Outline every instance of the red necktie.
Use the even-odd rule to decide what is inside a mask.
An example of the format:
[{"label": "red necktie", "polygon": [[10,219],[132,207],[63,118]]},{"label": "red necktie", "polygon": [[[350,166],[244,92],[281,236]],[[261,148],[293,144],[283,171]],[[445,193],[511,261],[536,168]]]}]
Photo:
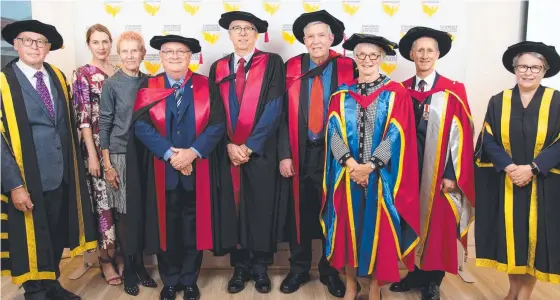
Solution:
[{"label": "red necktie", "polygon": [[314,134],[318,134],[323,129],[324,115],[324,101],[323,88],[320,76],[315,76],[313,81],[310,95],[309,120],[308,127]]},{"label": "red necktie", "polygon": [[235,82],[236,88],[236,90],[237,98],[240,105],[242,101],[243,92],[245,85],[245,65],[244,67],[245,60],[244,58],[240,58],[238,63],[238,67],[237,69]]}]

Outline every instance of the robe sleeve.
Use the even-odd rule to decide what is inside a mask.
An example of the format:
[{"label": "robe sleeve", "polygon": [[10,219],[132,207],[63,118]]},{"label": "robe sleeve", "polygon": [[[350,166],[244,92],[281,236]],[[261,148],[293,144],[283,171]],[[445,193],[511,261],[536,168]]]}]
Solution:
[{"label": "robe sleeve", "polygon": [[443,178],[454,181],[457,181],[455,171],[452,162],[452,157],[450,153],[447,159],[447,163],[443,174]]},{"label": "robe sleeve", "polygon": [[147,122],[140,118],[134,125],[135,134],[138,139],[152,152],[160,159],[163,159],[166,152],[172,147],[171,143],[160,135],[154,127]]},{"label": "robe sleeve", "polygon": [[546,176],[550,170],[560,164],[560,142],[558,141],[540,153],[533,161],[537,166],[540,172],[541,173]]},{"label": "robe sleeve", "polygon": [[204,131],[198,136],[191,146],[198,151],[202,158],[208,158],[210,154],[224,135],[225,131],[225,118],[223,104],[220,99],[212,96],[213,83],[210,79],[210,114],[208,124]]},{"label": "robe sleeve", "polygon": [[276,54],[270,54],[271,65],[267,78],[268,82],[264,83],[269,85],[267,88],[266,103],[263,112],[260,117],[250,136],[247,138],[246,146],[253,151],[254,154],[260,155],[264,149],[264,145],[270,136],[277,133],[278,124],[280,120],[285,90],[285,74],[284,65],[281,58]]},{"label": "robe sleeve", "polygon": [[[283,100],[282,111],[280,118],[280,122],[278,132],[278,157],[280,161],[284,159],[292,158],[290,146],[289,141],[288,114],[288,106],[289,102],[288,97],[288,93],[286,92]],[[285,71],[287,68],[285,64]]]},{"label": "robe sleeve", "polygon": [[504,148],[497,143],[494,136],[492,132],[496,131],[492,127],[493,122],[490,120],[490,116],[494,115],[494,108],[493,103],[494,97],[489,102],[485,120],[485,126],[487,123],[491,130],[484,130],[483,135],[483,150],[485,154],[489,157],[493,164],[495,169],[499,172],[504,170],[507,166],[514,163],[510,155],[506,152]]},{"label": "robe sleeve", "polygon": [[338,132],[334,131],[333,132],[331,138],[331,143],[330,145],[332,153],[334,157],[338,162],[340,165],[345,166],[345,162],[352,157],[348,145],[345,144],[343,140],[340,136]]},{"label": "robe sleeve", "polygon": [[8,147],[7,143],[5,142],[4,138],[0,138],[1,142],[1,147],[0,152],[1,158],[1,171],[2,177],[1,184],[3,191],[8,192],[15,188],[23,185],[23,181],[20,170],[11,151]]}]

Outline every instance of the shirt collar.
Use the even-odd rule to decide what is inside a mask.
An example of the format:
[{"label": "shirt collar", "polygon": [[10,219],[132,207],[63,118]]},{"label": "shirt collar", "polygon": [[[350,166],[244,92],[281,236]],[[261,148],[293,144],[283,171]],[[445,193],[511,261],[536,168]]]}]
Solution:
[{"label": "shirt collar", "polygon": [[165,74],[167,79],[171,87],[176,83],[180,83],[178,84],[182,85],[186,75],[182,77],[179,81],[177,81],[173,79],[166,73]]},{"label": "shirt collar", "polygon": [[[34,77],[38,70],[30,66],[25,63],[20,59],[16,62],[16,64],[27,78],[30,80]],[[48,77],[48,73],[43,65],[39,71],[43,73],[44,77]]]},{"label": "shirt collar", "polygon": [[[254,48],[251,52],[244,56],[242,57],[245,59],[245,63],[249,62],[252,57],[254,54],[256,50],[256,48]],[[238,64],[241,57],[236,53],[234,52],[235,65],[237,65]]]},{"label": "shirt collar", "polygon": [[426,83],[425,90],[429,90],[432,89],[435,81],[436,75],[436,71],[433,71],[432,73],[425,78],[423,79],[416,75],[415,82],[416,86],[415,87],[416,90],[418,87],[418,83],[422,80],[424,80]]}]

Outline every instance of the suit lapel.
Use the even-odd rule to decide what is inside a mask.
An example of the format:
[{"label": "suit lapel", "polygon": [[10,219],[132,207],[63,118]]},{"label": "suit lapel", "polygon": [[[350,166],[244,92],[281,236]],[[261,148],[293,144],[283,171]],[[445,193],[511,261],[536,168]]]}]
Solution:
[{"label": "suit lapel", "polygon": [[31,83],[15,63],[14,62],[13,68],[24,93],[30,97],[24,97],[24,99],[29,98],[27,99],[32,99],[33,102],[40,107],[47,116],[54,124],[54,120],[51,118],[47,108],[43,101],[36,90]]}]

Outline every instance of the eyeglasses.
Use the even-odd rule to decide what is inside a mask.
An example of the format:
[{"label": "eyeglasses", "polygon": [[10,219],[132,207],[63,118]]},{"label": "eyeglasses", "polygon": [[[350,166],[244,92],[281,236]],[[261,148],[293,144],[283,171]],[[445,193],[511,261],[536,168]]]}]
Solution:
[{"label": "eyeglasses", "polygon": [[229,30],[237,34],[239,34],[243,31],[248,32],[246,33],[251,33],[256,31],[256,28],[252,27],[247,27],[235,26],[229,29]]},{"label": "eyeglasses", "polygon": [[523,65],[518,65],[514,67],[521,73],[525,73],[529,68],[531,71],[531,72],[536,74],[541,72],[543,70],[543,66],[535,65],[531,66]]},{"label": "eyeglasses", "polygon": [[170,58],[174,56],[175,55],[180,58],[181,58],[185,57],[188,53],[192,53],[191,52],[190,50],[167,50],[165,51],[161,51],[161,53],[163,53],[166,58]]},{"label": "eyeglasses", "polygon": [[29,38],[15,38],[21,41],[25,47],[30,47],[35,43],[38,48],[42,48],[46,47],[49,43],[48,41],[44,40],[36,40]]},{"label": "eyeglasses", "polygon": [[360,60],[365,60],[367,56],[369,59],[373,61],[378,59],[381,55],[381,54],[372,53],[368,54],[362,53],[358,53],[360,54],[354,55]]}]

